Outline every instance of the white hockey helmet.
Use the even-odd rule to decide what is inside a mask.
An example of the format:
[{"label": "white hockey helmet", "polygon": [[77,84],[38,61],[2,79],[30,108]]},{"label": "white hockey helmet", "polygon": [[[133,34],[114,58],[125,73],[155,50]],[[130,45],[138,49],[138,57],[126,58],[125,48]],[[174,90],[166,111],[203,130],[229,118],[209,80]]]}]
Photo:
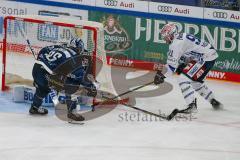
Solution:
[{"label": "white hockey helmet", "polygon": [[161,34],[162,37],[166,42],[167,43],[169,44],[172,43],[173,40],[175,35],[178,34],[178,30],[176,25],[172,23],[167,23],[169,24],[164,25],[162,29],[160,34]]},{"label": "white hockey helmet", "polygon": [[79,52],[80,53],[82,53],[84,50],[84,44],[81,38],[77,37],[75,37],[71,39],[69,45],[70,46],[77,49]]}]

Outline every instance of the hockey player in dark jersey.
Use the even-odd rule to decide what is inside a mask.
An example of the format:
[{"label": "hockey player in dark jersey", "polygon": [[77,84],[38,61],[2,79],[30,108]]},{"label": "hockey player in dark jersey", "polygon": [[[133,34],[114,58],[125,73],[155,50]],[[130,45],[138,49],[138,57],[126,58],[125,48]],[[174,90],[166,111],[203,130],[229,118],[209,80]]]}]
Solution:
[{"label": "hockey player in dark jersey", "polygon": [[[38,55],[36,63],[34,65],[32,73],[34,81],[34,86],[36,87],[36,91],[34,95],[33,102],[29,111],[30,114],[35,114],[44,115],[48,114],[48,110],[41,106],[43,99],[50,93],[54,98],[55,89],[59,91],[59,88],[52,84],[51,81],[52,80],[63,85],[62,90],[63,88],[66,95],[66,101],[68,109],[68,113],[67,118],[77,121],[82,121],[85,119],[81,115],[73,112],[74,109],[76,109],[77,102],[72,100],[71,99],[71,95],[77,90],[67,86],[73,86],[73,88],[81,85],[86,88],[88,92],[88,96],[92,96],[92,97],[96,96],[97,92],[94,82],[90,81],[87,77],[88,74],[91,74],[91,59],[87,59],[86,63],[78,64],[71,64],[77,61],[74,59],[88,54],[87,50],[84,49],[84,45],[83,41],[79,38],[73,38],[69,44],[57,45],[48,46],[41,49]],[[65,72],[64,67],[70,71]],[[52,79],[48,77],[58,77]]]}]

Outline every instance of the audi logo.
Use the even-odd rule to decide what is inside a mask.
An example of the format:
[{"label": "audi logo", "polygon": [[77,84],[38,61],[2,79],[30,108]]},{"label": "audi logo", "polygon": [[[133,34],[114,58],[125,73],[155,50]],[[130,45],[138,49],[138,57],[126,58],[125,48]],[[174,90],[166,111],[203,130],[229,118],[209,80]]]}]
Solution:
[{"label": "audi logo", "polygon": [[170,6],[163,6],[159,5],[158,7],[158,11],[163,12],[172,12],[172,9],[174,9]]},{"label": "audi logo", "polygon": [[226,19],[228,16],[229,15],[225,12],[219,12],[215,11],[214,13],[213,11],[213,17],[215,18],[219,18]]},{"label": "audi logo", "polygon": [[118,2],[117,0],[104,0],[104,5],[109,6],[117,6]]}]

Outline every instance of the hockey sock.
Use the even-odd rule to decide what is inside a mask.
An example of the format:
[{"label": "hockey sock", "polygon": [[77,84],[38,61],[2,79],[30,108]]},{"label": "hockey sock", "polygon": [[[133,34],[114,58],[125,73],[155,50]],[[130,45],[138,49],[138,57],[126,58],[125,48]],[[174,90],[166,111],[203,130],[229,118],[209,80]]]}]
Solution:
[{"label": "hockey sock", "polygon": [[186,77],[184,75],[180,75],[178,79],[179,86],[181,90],[185,100],[187,104],[187,105],[191,104],[194,100],[195,99],[194,90],[191,85],[191,80],[190,80]]},{"label": "hockey sock", "polygon": [[37,107],[38,108],[41,106],[43,99],[44,98],[40,97],[36,94],[35,93],[33,100],[33,106]]},{"label": "hockey sock", "polygon": [[209,89],[205,83],[196,82],[192,82],[192,85],[196,92],[197,92],[206,100],[210,102],[214,97],[214,96],[213,92]]},{"label": "hockey sock", "polygon": [[66,100],[68,111],[71,112],[75,109],[76,109],[77,105],[77,101],[75,101],[71,100],[71,96],[66,96]]},{"label": "hockey sock", "polygon": [[49,92],[50,91],[44,90],[40,90],[39,87],[36,87],[36,91],[33,98],[33,105],[36,107],[40,107],[42,104],[43,100],[45,97]]}]

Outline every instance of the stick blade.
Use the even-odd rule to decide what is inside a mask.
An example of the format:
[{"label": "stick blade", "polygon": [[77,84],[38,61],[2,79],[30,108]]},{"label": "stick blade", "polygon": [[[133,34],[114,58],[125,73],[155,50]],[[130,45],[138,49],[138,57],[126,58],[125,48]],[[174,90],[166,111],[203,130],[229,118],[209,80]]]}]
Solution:
[{"label": "stick blade", "polygon": [[169,121],[173,119],[176,115],[178,112],[179,114],[179,110],[178,109],[174,109],[171,114],[167,116],[167,120]]}]

